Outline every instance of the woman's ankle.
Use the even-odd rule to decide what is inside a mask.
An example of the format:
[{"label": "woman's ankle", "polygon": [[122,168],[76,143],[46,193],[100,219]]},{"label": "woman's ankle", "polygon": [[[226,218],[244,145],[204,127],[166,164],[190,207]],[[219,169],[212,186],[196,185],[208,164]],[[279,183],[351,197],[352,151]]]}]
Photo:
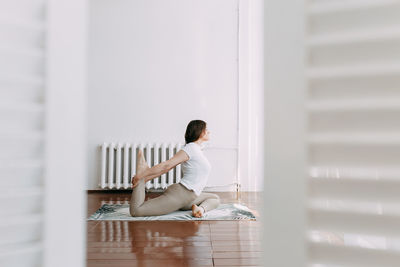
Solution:
[{"label": "woman's ankle", "polygon": [[204,215],[206,212],[205,208],[203,206],[199,206],[199,208],[202,208],[203,212]]}]

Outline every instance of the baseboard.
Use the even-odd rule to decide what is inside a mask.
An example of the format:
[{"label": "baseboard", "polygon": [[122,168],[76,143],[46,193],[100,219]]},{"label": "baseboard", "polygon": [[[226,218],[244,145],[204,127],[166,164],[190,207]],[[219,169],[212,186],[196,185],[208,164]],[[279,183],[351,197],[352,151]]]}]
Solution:
[{"label": "baseboard", "polygon": [[[111,193],[109,194],[116,193],[131,193],[132,191],[132,189],[96,189],[94,190],[86,190],[87,193]],[[223,191],[219,190],[219,191],[208,190],[204,190],[204,192],[217,193],[238,193],[235,191]],[[145,191],[148,193],[161,193],[165,190],[156,190],[152,189],[152,190]],[[262,193],[262,191],[239,191],[242,193]]]},{"label": "baseboard", "polygon": [[132,189],[93,189],[95,190],[91,189],[90,190],[86,190],[88,194],[89,193],[116,193],[120,192],[125,193],[132,192]]}]

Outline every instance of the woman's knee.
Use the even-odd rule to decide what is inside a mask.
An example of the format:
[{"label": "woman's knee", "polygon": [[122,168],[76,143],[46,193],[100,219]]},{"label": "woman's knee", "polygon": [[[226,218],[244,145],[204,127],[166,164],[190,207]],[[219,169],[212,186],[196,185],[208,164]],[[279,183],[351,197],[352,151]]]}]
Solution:
[{"label": "woman's knee", "polygon": [[131,216],[134,217],[142,217],[143,215],[139,208],[137,206],[136,208],[131,206],[130,207],[129,211]]},{"label": "woman's knee", "polygon": [[135,209],[131,206],[130,205],[129,211],[131,216],[134,217],[135,213]]},{"label": "woman's knee", "polygon": [[214,194],[212,194],[212,198],[218,200],[216,201],[220,202],[220,197],[218,195]]},{"label": "woman's knee", "polygon": [[215,195],[214,197],[217,208],[220,204],[221,203],[220,198],[218,195]]}]

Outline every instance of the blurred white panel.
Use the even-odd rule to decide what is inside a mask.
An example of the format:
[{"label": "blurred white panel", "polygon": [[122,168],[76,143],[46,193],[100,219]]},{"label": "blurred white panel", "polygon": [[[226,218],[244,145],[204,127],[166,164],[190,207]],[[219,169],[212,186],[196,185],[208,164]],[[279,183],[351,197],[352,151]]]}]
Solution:
[{"label": "blurred white panel", "polygon": [[[47,0],[46,13],[48,17],[46,40],[46,110],[46,118],[45,129],[46,133],[45,146],[45,206],[44,251],[43,267],[63,267],[72,266],[81,267],[85,265],[85,226],[86,194],[84,190],[86,183],[86,130],[87,126],[86,115],[87,101],[86,97],[87,89],[87,23],[88,17],[87,0],[71,0],[65,1]],[[69,231],[60,231],[60,227],[67,227]],[[68,220],[65,220],[65,214],[68,214]],[[67,251],[70,256],[65,257]]]},{"label": "blurred white panel", "polygon": [[43,46],[45,33],[45,0],[0,0],[0,148],[0,207],[2,214],[0,221],[0,266],[41,266],[43,257],[42,245],[43,239],[43,202],[44,198],[43,189],[43,176],[44,120],[45,116],[44,107],[44,84],[45,50]]},{"label": "blurred white panel", "polygon": [[308,184],[309,188],[308,214],[309,224],[309,244],[308,248],[310,266],[397,266],[400,259],[400,231],[398,225],[400,218],[400,151],[400,92],[399,88],[400,74],[400,2],[393,0],[360,0],[334,1],[310,1],[307,10],[307,48],[308,108],[309,130],[308,134],[309,178]]},{"label": "blurred white panel", "polygon": [[264,55],[265,67],[265,159],[264,164],[265,172],[263,197],[264,201],[263,214],[264,229],[263,234],[264,250],[264,266],[305,267],[307,258],[304,236],[307,221],[305,212],[306,198],[305,174],[307,154],[306,145],[306,115],[305,111],[306,103],[305,73],[304,64],[306,55],[304,50],[305,24],[305,1],[264,1],[265,41]]}]

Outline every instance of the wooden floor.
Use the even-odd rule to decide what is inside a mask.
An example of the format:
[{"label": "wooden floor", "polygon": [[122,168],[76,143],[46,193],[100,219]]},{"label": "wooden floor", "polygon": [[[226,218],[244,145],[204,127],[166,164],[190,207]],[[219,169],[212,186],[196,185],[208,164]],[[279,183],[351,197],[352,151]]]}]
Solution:
[{"label": "wooden floor", "polygon": [[[134,222],[120,221],[87,221],[87,267],[107,266],[114,267],[131,267],[135,266],[146,267],[154,266],[161,267],[172,266],[176,267],[183,266],[261,266],[261,225],[259,221],[157,221],[139,221]],[[94,212],[104,203],[124,203],[130,200],[130,193],[109,193],[89,192],[88,197],[88,216]],[[235,193],[218,193],[222,203],[242,203],[253,209],[258,210],[261,200],[261,193],[242,193],[239,201]],[[149,197],[155,197],[155,192]]]}]

